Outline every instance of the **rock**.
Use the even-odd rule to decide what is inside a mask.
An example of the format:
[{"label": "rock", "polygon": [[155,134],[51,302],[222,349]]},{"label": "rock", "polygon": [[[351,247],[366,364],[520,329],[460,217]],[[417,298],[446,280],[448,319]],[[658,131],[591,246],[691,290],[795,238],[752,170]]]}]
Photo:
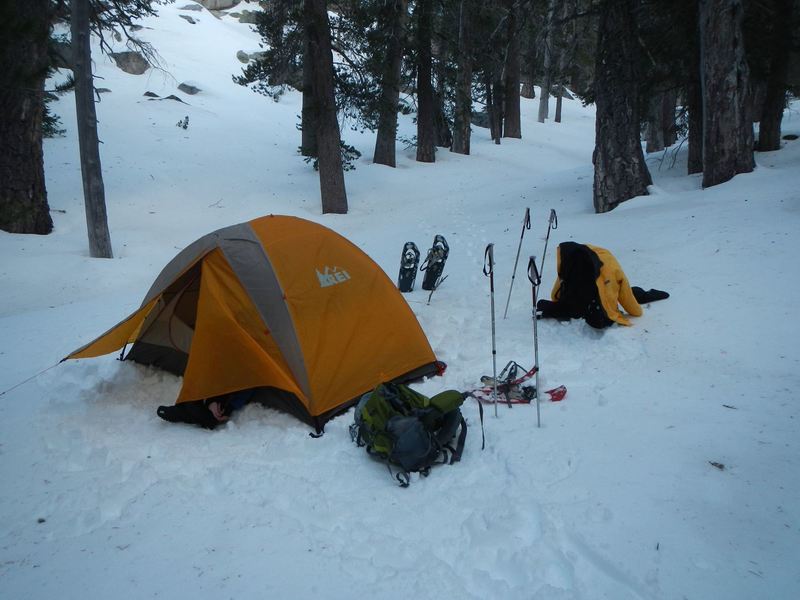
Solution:
[{"label": "rock", "polygon": [[180,14],[182,15],[177,15],[180,17],[184,19],[190,23],[191,24],[196,24],[197,22],[195,19],[190,16]]},{"label": "rock", "polygon": [[179,10],[193,11],[200,12],[204,9],[202,7],[200,4],[194,3],[196,4],[189,4],[182,7],[181,6]]},{"label": "rock", "polygon": [[178,88],[181,91],[189,95],[195,95],[203,90],[191,84],[184,82],[179,85]]},{"label": "rock", "polygon": [[133,51],[125,51],[127,52],[111,53],[111,56],[114,60],[117,66],[126,73],[137,75],[143,74],[150,66],[146,59],[142,55],[141,53]]},{"label": "rock", "polygon": [[224,10],[232,7],[238,4],[241,0],[194,0],[209,10]]},{"label": "rock", "polygon": [[168,100],[174,100],[185,104],[185,102],[180,98],[174,95],[170,95],[166,97],[162,98],[156,94],[152,92],[148,91],[144,95],[150,101],[159,100],[157,101]]},{"label": "rock", "polygon": [[249,62],[250,58],[250,56],[245,52],[241,50],[239,50],[236,54],[237,58],[240,62],[245,64]]},{"label": "rock", "polygon": [[243,10],[242,12],[237,14],[238,19],[240,23],[245,24],[256,24],[258,17],[258,12],[250,10]]}]

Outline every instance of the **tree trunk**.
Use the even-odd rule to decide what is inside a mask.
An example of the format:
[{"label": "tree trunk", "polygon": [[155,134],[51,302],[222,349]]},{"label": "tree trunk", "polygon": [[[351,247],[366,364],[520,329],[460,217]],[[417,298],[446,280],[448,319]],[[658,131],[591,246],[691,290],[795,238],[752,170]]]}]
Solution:
[{"label": "tree trunk", "polygon": [[748,114],[749,70],[745,59],[742,30],[743,9],[741,0],[700,0],[699,11],[701,50],[701,74],[704,124],[703,163],[703,187],[708,187],[728,181],[737,174],[752,171],[754,167],[752,122]]},{"label": "tree trunk", "polygon": [[491,139],[499,144],[499,136],[500,126],[496,108],[496,103],[494,99],[492,76],[491,72],[485,71],[483,76],[485,91],[485,104]]},{"label": "tree trunk", "polygon": [[528,68],[525,77],[521,78],[522,82],[520,93],[521,97],[528,99],[535,99],[536,95],[534,86],[536,75],[535,63],[536,64],[535,56],[530,56],[526,58],[526,62],[528,62]]},{"label": "tree trunk", "polygon": [[703,172],[703,121],[702,96],[699,81],[690,82],[688,90],[688,115],[689,119],[688,126],[688,159],[687,170],[688,174],[695,174]]},{"label": "tree trunk", "polygon": [[82,176],[90,256],[96,258],[112,258],[112,246],[108,227],[104,187],[100,157],[91,58],[89,15],[89,0],[71,0],[71,32],[74,57],[75,100]]},{"label": "tree trunk", "polygon": [[662,108],[663,100],[663,93],[657,92],[650,98],[647,108],[646,133],[646,153],[661,152],[665,146],[663,122],[663,112]]},{"label": "tree trunk", "polygon": [[421,162],[435,162],[436,139],[434,117],[434,102],[432,82],[432,53],[431,49],[432,35],[432,0],[420,0],[415,8],[417,23],[417,101],[418,105],[417,120],[417,142],[416,161]]},{"label": "tree trunk", "polygon": [[549,99],[552,86],[552,68],[553,58],[552,54],[553,30],[553,25],[555,6],[555,0],[549,0],[545,28],[545,37],[543,45],[543,63],[544,79],[541,88],[541,93],[539,98],[538,117],[538,122],[543,123],[549,116]]},{"label": "tree trunk", "polygon": [[307,34],[304,41],[302,102],[301,115],[301,156],[314,157],[318,156],[317,139],[317,110],[315,104],[313,70],[309,37]]},{"label": "tree trunk", "polygon": [[446,116],[444,104],[444,90],[434,93],[434,105],[435,143],[436,147],[451,148],[453,137],[448,120]]},{"label": "tree trunk", "polygon": [[781,129],[782,116],[786,105],[786,95],[791,31],[790,27],[792,16],[792,0],[776,0],[774,28],[774,44],[771,49],[766,95],[760,117],[758,151],[772,151],[780,149]]},{"label": "tree trunk", "polygon": [[677,92],[673,89],[664,92],[661,105],[661,120],[662,134],[665,147],[671,147],[677,140],[675,114],[677,102]]},{"label": "tree trunk", "polygon": [[597,213],[609,212],[619,204],[636,196],[647,194],[647,187],[652,181],[645,162],[640,140],[640,112],[637,85],[640,78],[637,65],[637,34],[633,10],[633,0],[606,0],[601,8],[596,63],[595,87],[596,103],[596,140],[593,158],[594,170],[593,201]]},{"label": "tree trunk", "polygon": [[437,147],[450,148],[452,145],[452,133],[449,122],[446,115],[444,105],[446,90],[445,91],[446,66],[449,62],[448,57],[444,56],[445,48],[445,44],[438,44],[438,51],[435,56],[436,74],[436,86],[434,94],[434,111],[435,143]]},{"label": "tree trunk", "polygon": [[325,0],[304,0],[304,10],[313,76],[314,99],[317,110],[317,140],[322,212],[347,214],[348,206],[342,164],[339,127],[334,92],[333,65],[329,24]]},{"label": "tree trunk", "polygon": [[503,136],[511,138],[521,138],[520,93],[520,48],[518,28],[517,9],[513,0],[507,3],[508,17],[507,35],[508,39],[505,64],[504,99],[504,117]]},{"label": "tree trunk", "polygon": [[49,34],[49,0],[4,0],[0,9],[0,229],[12,233],[47,234],[52,231],[53,225],[49,212],[45,182],[42,143],[42,126],[44,85],[48,63],[47,51]]},{"label": "tree trunk", "polygon": [[373,163],[386,165],[392,167],[396,167],[396,138],[398,122],[397,116],[399,101],[403,53],[403,42],[406,25],[407,0],[394,0],[387,4],[384,14],[387,42],[385,68],[381,84],[381,93],[376,141],[373,159]]},{"label": "tree trunk", "polygon": [[501,139],[503,135],[504,123],[505,119],[504,110],[505,103],[504,98],[504,90],[505,86],[501,72],[496,72],[495,77],[492,83],[493,120],[492,131],[492,137],[496,145],[501,144]]},{"label": "tree trunk", "polygon": [[533,85],[531,81],[526,80],[522,82],[520,92],[520,96],[527,99],[535,99],[535,90]]},{"label": "tree trunk", "polygon": [[471,29],[471,18],[468,0],[462,0],[460,4],[458,49],[455,100],[452,152],[468,155],[470,154],[472,104],[472,79],[473,67]]},{"label": "tree trunk", "polygon": [[561,123],[562,117],[563,95],[563,86],[559,85],[557,89],[556,108],[554,122]]},{"label": "tree trunk", "polygon": [[[702,173],[703,169],[703,110],[702,91],[700,79],[699,29],[695,28],[695,39],[692,45],[692,64],[688,80],[687,89],[686,108],[688,112],[688,161],[687,168],[688,174]],[[696,12],[694,22],[698,21]]]}]

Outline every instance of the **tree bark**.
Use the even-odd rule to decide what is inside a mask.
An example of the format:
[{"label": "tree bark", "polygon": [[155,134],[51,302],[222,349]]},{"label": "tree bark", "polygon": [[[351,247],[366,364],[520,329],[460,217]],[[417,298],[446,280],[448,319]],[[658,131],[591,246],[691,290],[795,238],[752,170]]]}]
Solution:
[{"label": "tree bark", "polygon": [[407,0],[394,0],[387,3],[384,15],[387,44],[385,68],[381,83],[381,94],[379,106],[379,114],[375,148],[373,158],[373,163],[386,165],[392,167],[396,167],[396,138],[398,122],[397,116],[399,103],[403,53],[403,42],[406,26]]},{"label": "tree bark", "polygon": [[639,79],[636,42],[637,36],[633,10],[633,0],[606,0],[601,7],[595,78],[596,112],[596,139],[593,157],[594,169],[593,200],[596,213],[608,212],[619,204],[636,196],[647,194],[647,187],[652,181],[645,162],[640,140],[640,110],[637,86]]},{"label": "tree bark", "polygon": [[687,88],[686,108],[688,112],[688,159],[687,170],[688,174],[702,173],[703,169],[703,109],[702,90],[700,76],[699,26],[697,14],[695,10],[694,20],[698,25],[695,29],[694,43],[692,43],[692,59]]},{"label": "tree bark", "polygon": [[459,18],[459,31],[457,65],[455,97],[454,119],[452,152],[466,155],[470,155],[472,105],[472,78],[473,68],[470,7],[468,0],[461,0]]},{"label": "tree bark", "polygon": [[673,88],[664,92],[662,97],[661,112],[661,124],[664,143],[666,147],[672,146],[677,140],[677,136],[675,114],[677,102],[677,92]]},{"label": "tree bark", "polygon": [[49,34],[49,0],[4,0],[0,9],[0,229],[12,233],[49,234],[53,227],[46,194],[42,142],[42,126],[44,86],[48,64],[47,50]]},{"label": "tree bark", "polygon": [[449,149],[452,145],[452,132],[445,112],[444,99],[444,89],[441,92],[437,91],[434,94],[434,118],[435,146]]},{"label": "tree bark", "polygon": [[315,105],[313,63],[311,52],[309,36],[306,34],[304,43],[302,104],[301,113],[301,156],[314,157],[318,156],[317,139],[317,109]]},{"label": "tree bark", "polygon": [[113,254],[108,226],[103,178],[100,158],[95,101],[95,92],[92,75],[89,18],[89,0],[71,0],[71,30],[74,59],[75,99],[81,168],[90,256],[96,258],[112,258]]},{"label": "tree bark", "polygon": [[497,145],[499,145],[503,136],[505,118],[504,111],[505,104],[504,95],[505,87],[502,74],[500,71],[494,73],[494,78],[492,84],[492,100],[493,106],[492,113],[492,138]]},{"label": "tree bark", "polygon": [[525,77],[521,77],[522,83],[520,93],[521,97],[528,99],[535,99],[536,95],[534,86],[536,75],[536,69],[535,67],[536,63],[535,56],[532,52],[531,55],[526,57],[525,61],[528,65]]},{"label": "tree bark", "polygon": [[754,167],[752,122],[748,114],[749,70],[745,59],[742,29],[743,9],[741,0],[700,0],[699,13],[701,52],[701,79],[703,103],[703,187],[708,187],[728,181],[737,174],[752,171]]},{"label": "tree bark", "polygon": [[419,0],[415,8],[417,23],[417,102],[418,106],[417,117],[417,142],[416,161],[421,162],[435,162],[436,139],[434,117],[434,102],[432,80],[432,53],[431,49],[432,35],[432,0]]},{"label": "tree bark", "polygon": [[665,146],[663,122],[663,112],[662,108],[663,100],[663,93],[657,92],[651,97],[647,107],[646,133],[646,152],[650,153],[662,151]]},{"label": "tree bark", "polygon": [[434,121],[435,141],[436,147],[450,148],[452,145],[452,133],[448,119],[445,110],[445,99],[446,91],[445,87],[446,73],[446,65],[450,62],[448,57],[445,55],[446,49],[446,44],[438,44],[437,53],[433,55],[436,75],[436,85],[434,93]]},{"label": "tree bark", "polygon": [[508,41],[505,62],[504,100],[504,117],[503,136],[510,138],[521,138],[520,91],[520,46],[518,28],[518,8],[516,8],[514,0],[507,2],[508,14],[507,37]]},{"label": "tree bark", "polygon": [[314,101],[317,109],[317,124],[316,128],[321,197],[323,213],[347,214],[348,207],[342,163],[339,127],[335,100],[333,76],[333,65],[329,23],[327,12],[327,4],[325,0],[304,0],[304,10],[313,78]]},{"label": "tree bark", "polygon": [[501,127],[500,124],[500,115],[497,114],[497,104],[494,98],[493,81],[491,72],[485,70],[483,75],[485,92],[485,104],[491,139],[499,144],[499,139]]},{"label": "tree bark", "polygon": [[780,149],[781,131],[781,124],[786,102],[787,79],[791,32],[790,25],[792,21],[792,0],[775,0],[774,42],[771,52],[767,82],[766,94],[760,116],[758,151],[772,151]]},{"label": "tree bark", "polygon": [[548,5],[545,27],[545,37],[543,45],[543,63],[544,79],[541,88],[541,93],[539,98],[538,117],[538,122],[543,123],[549,116],[549,99],[552,86],[553,54],[552,50],[553,34],[553,25],[555,6],[555,0],[549,0]]},{"label": "tree bark", "polygon": [[562,119],[563,95],[563,85],[559,85],[557,89],[556,104],[556,108],[555,113],[554,122],[561,123]]}]

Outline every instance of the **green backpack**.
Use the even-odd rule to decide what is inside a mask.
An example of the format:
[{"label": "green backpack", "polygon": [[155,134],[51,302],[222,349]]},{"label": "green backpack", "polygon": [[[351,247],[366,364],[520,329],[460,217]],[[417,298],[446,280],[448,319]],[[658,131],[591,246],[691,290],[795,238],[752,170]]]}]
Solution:
[{"label": "green backpack", "polygon": [[[467,426],[460,409],[467,395],[455,390],[447,390],[429,398],[402,384],[384,383],[362,396],[355,409],[354,423],[350,427],[351,438],[360,446],[366,447],[368,453],[386,461],[390,471],[404,488],[409,485],[411,472],[419,472],[426,477],[432,465],[439,463],[454,463],[460,460],[466,438]],[[400,472],[394,474],[391,464],[400,468]],[[451,445],[460,426],[455,446]]]}]

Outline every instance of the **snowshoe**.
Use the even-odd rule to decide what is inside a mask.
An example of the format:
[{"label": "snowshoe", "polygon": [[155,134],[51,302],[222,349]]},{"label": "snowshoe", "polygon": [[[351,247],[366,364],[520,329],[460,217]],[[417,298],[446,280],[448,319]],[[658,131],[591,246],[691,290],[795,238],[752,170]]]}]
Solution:
[{"label": "snowshoe", "polygon": [[432,246],[429,250],[425,260],[419,270],[425,272],[422,285],[422,289],[430,291],[435,290],[436,288],[443,279],[441,276],[449,253],[449,246],[443,236],[437,234],[434,239]]},{"label": "snowshoe", "polygon": [[563,400],[567,393],[567,388],[563,385],[557,386],[559,387],[544,391],[549,395],[552,402],[557,402]]},{"label": "snowshoe", "polygon": [[404,246],[402,251],[400,267],[398,278],[398,287],[400,292],[409,292],[413,291],[417,270],[419,264],[420,252],[418,248],[414,242],[407,242]]}]

